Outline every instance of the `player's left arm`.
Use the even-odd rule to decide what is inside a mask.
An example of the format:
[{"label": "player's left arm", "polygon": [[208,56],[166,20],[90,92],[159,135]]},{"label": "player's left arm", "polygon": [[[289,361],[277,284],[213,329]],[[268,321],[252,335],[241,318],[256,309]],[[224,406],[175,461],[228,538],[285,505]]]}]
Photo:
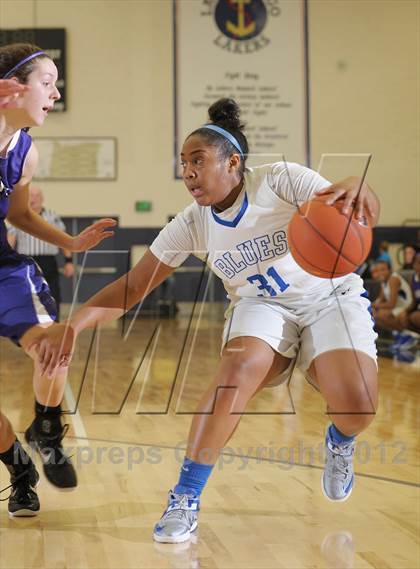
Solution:
[{"label": "player's left arm", "polygon": [[47,222],[39,215],[32,210],[29,205],[29,185],[35,172],[38,160],[38,153],[33,143],[28,152],[23,169],[22,175],[18,183],[14,185],[13,191],[10,197],[10,205],[7,219],[11,224],[41,240],[51,243],[69,251],[85,251],[95,246],[107,237],[113,235],[113,231],[107,231],[107,229],[115,225],[115,220],[107,219],[100,220],[91,225],[78,235],[74,237],[55,227]]},{"label": "player's left arm", "polygon": [[342,211],[346,214],[350,212],[354,207],[356,219],[361,219],[365,216],[367,216],[372,226],[376,225],[378,221],[380,212],[380,203],[377,196],[369,185],[359,177],[351,176],[341,181],[334,183],[330,186],[320,191],[316,192],[317,195],[329,195],[325,203],[332,204],[338,200],[343,201]]}]

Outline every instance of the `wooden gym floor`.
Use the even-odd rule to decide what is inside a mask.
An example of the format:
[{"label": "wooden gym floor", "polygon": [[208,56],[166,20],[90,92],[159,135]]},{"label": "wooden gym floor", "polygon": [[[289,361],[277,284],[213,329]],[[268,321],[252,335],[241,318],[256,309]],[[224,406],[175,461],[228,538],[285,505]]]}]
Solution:
[{"label": "wooden gym floor", "polygon": [[[173,546],[153,543],[152,528],[164,509],[167,491],[176,481],[192,413],[201,394],[212,377],[218,359],[223,308],[216,303],[191,317],[189,305],[184,306],[175,320],[138,319],[131,328],[127,320],[123,340],[121,324],[109,326],[94,337],[91,330],[82,334],[71,370],[65,405],[74,412],[65,417],[71,428],[64,442],[78,468],[79,486],[74,492],[60,493],[43,478],[39,487],[42,512],[34,519],[8,519],[6,502],[0,503],[0,565],[1,569],[34,568],[102,569],[149,568],[340,568],[415,569],[420,567],[419,532],[419,430],[418,420],[419,366],[380,358],[380,408],[372,426],[360,436],[355,457],[356,483],[351,499],[344,503],[329,503],[322,494],[320,484],[324,430],[328,419],[321,399],[296,370],[290,385],[264,390],[252,404],[216,468],[204,493],[198,535],[190,542]],[[32,416],[31,362],[10,342],[0,340],[0,404],[21,437]],[[1,489],[8,484],[5,468],[0,468]],[[147,355],[139,366],[146,347]]]}]

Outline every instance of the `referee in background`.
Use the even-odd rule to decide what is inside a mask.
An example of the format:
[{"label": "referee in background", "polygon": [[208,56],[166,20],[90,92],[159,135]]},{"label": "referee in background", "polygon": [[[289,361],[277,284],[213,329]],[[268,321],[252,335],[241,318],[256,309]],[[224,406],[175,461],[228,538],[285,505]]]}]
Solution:
[{"label": "referee in background", "polygon": [[[11,246],[16,249],[18,253],[32,256],[41,269],[48,284],[52,295],[56,302],[57,308],[57,320],[59,322],[61,297],[57,256],[59,253],[59,248],[36,238],[15,227],[8,225],[8,240]],[[44,197],[41,188],[35,186],[31,186],[29,192],[29,203],[32,210],[42,216],[49,224],[53,225],[59,229],[65,231],[65,226],[58,214],[53,211],[43,207],[44,201]],[[71,252],[63,249],[65,263],[64,266],[64,273],[65,277],[70,278],[74,276],[74,267]]]}]

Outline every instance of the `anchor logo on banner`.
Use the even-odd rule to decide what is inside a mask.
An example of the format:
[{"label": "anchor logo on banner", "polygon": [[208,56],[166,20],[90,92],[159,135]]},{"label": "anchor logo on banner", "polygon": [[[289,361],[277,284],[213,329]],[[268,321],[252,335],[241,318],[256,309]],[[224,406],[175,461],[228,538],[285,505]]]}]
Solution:
[{"label": "anchor logo on banner", "polygon": [[228,52],[242,54],[254,53],[267,46],[270,42],[270,38],[263,33],[270,19],[281,15],[280,0],[202,0],[206,10],[202,15],[207,16],[212,15],[220,34],[214,41],[216,46]]},{"label": "anchor logo on banner", "polygon": [[248,40],[253,38],[260,34],[264,28],[267,20],[267,10],[263,0],[219,0],[215,12],[215,20],[221,32],[225,35],[233,39],[240,41]]}]

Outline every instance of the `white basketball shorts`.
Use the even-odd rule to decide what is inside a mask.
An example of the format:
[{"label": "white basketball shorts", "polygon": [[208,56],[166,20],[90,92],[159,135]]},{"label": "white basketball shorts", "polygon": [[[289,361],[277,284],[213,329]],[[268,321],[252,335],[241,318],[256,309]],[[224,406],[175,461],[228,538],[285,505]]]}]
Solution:
[{"label": "white basketball shorts", "polygon": [[350,278],[348,282],[342,283],[328,294],[304,296],[300,303],[288,308],[266,298],[243,298],[228,307],[225,316],[222,349],[228,341],[241,336],[249,336],[261,339],[270,345],[275,351],[288,358],[297,359],[296,363],[303,373],[307,371],[313,359],[325,352],[338,349],[349,349],[365,353],[377,362],[375,341],[377,337],[371,312],[371,305],[361,281]]}]

